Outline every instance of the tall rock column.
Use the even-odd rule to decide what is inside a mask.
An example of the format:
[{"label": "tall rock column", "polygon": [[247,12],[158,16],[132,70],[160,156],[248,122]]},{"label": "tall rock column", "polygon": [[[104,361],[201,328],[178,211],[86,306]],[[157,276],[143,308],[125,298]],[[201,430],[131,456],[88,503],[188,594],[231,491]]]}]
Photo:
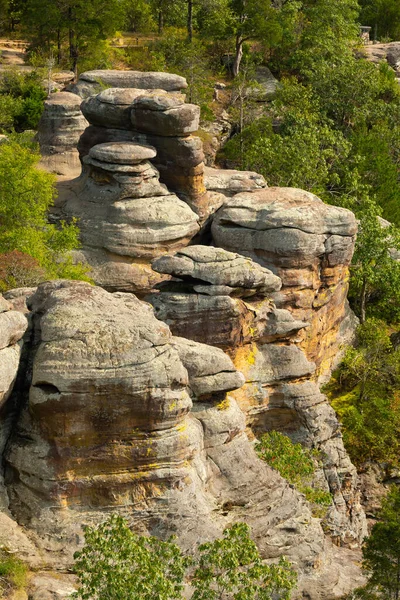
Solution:
[{"label": "tall rock column", "polygon": [[153,272],[150,265],[154,258],[170,250],[186,246],[199,229],[197,217],[187,204],[171,193],[159,182],[157,169],[148,161],[156,156],[156,151],[153,147],[126,142],[94,145],[85,158],[82,177],[74,181],[67,200],[63,208],[64,214],[70,217],[78,216],[82,246],[82,251],[77,254],[91,265],[93,278],[97,284],[110,290],[127,291],[142,293],[150,289],[162,279]]}]

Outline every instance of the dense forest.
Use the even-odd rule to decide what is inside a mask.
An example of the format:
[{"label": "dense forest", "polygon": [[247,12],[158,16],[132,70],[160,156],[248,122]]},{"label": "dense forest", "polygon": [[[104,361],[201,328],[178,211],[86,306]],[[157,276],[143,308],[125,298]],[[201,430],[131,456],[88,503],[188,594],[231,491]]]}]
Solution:
[{"label": "dense forest", "polygon": [[[5,69],[0,76],[0,130],[10,141],[0,146],[0,291],[56,277],[88,278],[84,265],[72,265],[67,252],[78,245],[77,223],[49,225],[45,217],[54,197],[54,177],[36,170],[37,149],[27,131],[36,129],[47,93],[42,82],[51,72],[67,68],[77,74],[90,69],[109,68],[173,72],[188,78],[188,100],[201,105],[202,127],[198,134],[207,142],[209,124],[220,119],[223,108],[232,126],[230,137],[217,154],[216,164],[260,172],[271,186],[298,187],[314,193],[327,203],[351,209],[359,221],[359,232],[351,272],[349,300],[361,322],[355,347],[348,350],[326,390],[342,422],[346,446],[357,467],[374,460],[386,471],[400,468],[400,263],[396,254],[400,249],[400,95],[399,74],[385,62],[376,65],[367,59],[360,35],[360,25],[371,26],[371,39],[381,42],[400,41],[400,9],[396,0],[264,0],[0,0],[0,26],[3,37],[28,40],[27,60],[34,68],[29,74]],[[381,552],[384,539],[399,530],[398,497],[394,488],[382,510],[391,522],[390,535],[377,529],[375,541],[369,543],[365,552],[366,565],[374,574],[368,590],[359,593],[365,598],[399,598],[400,582],[398,539],[387,543],[396,554],[376,564],[376,552]],[[279,83],[272,99],[259,102],[259,67],[267,67]],[[378,571],[390,567],[389,585]],[[217,100],[214,94],[217,81],[223,89]],[[16,209],[13,199],[16,193],[23,199]]]}]

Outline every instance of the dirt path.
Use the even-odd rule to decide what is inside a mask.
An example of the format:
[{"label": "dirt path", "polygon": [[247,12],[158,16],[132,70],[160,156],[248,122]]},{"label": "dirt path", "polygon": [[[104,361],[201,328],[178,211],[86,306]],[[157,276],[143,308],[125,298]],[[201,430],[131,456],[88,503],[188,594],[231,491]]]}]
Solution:
[{"label": "dirt path", "polygon": [[0,66],[0,70],[4,70],[10,67],[17,67],[21,71],[31,71],[32,67],[25,64],[26,51],[27,43],[21,40],[11,40],[0,38],[0,55],[1,59]]}]

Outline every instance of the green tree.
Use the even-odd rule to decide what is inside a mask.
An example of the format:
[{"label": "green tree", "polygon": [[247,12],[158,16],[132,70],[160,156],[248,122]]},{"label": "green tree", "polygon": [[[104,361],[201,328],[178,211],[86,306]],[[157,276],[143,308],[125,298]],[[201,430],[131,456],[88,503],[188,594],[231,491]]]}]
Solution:
[{"label": "green tree", "polygon": [[334,409],[339,415],[343,428],[344,443],[353,461],[358,465],[370,460],[399,467],[400,450],[400,348],[393,346],[388,329],[384,322],[369,318],[358,330],[356,346],[348,349],[340,366],[330,383],[325,388]]},{"label": "green tree", "polygon": [[41,156],[12,140],[11,142],[0,144],[0,254],[10,253],[15,250],[32,257],[45,271],[47,278],[62,277],[87,280],[86,269],[81,265],[74,265],[68,252],[79,246],[78,230],[75,224],[62,223],[60,229],[47,223],[47,212],[54,199],[55,191],[55,176],[35,168]]},{"label": "green tree", "polygon": [[281,31],[278,20],[279,10],[271,0],[219,0],[206,5],[204,14],[202,18],[202,33],[212,38],[229,39],[234,40],[234,57],[232,71],[235,78],[239,74],[245,42],[259,40],[267,45],[275,42],[281,37]]},{"label": "green tree", "polygon": [[368,25],[372,27],[372,34],[379,39],[384,37],[396,40],[400,39],[400,17],[399,6],[397,0],[358,0],[362,9],[360,17],[363,25]]},{"label": "green tree", "polygon": [[365,542],[363,548],[363,567],[369,575],[369,580],[365,589],[358,597],[362,598],[364,593],[372,593],[375,598],[385,600],[399,600],[400,596],[400,488],[394,485],[383,502],[378,521],[372,528],[370,536]]},{"label": "green tree", "polygon": [[263,563],[256,545],[251,539],[249,527],[243,523],[238,523],[226,528],[223,538],[199,546],[200,557],[192,582],[194,589],[192,600],[270,600],[278,596],[281,600],[289,600],[291,592],[296,585],[297,577],[290,564],[285,558],[281,558],[278,564],[268,565]]},{"label": "green tree", "polygon": [[84,527],[85,543],[83,549],[75,554],[75,570],[80,582],[75,598],[98,600],[146,600],[169,600],[182,597],[183,581],[188,562],[179,549],[172,541],[164,542],[154,537],[144,537],[133,533],[123,518],[117,515],[112,515],[102,524],[97,527]]},{"label": "green tree", "polygon": [[56,55],[60,56],[62,45],[66,43],[68,47],[69,60],[70,68],[76,72],[81,58],[96,40],[104,40],[115,32],[124,22],[124,3],[119,0],[27,0],[22,15],[22,22],[25,27],[26,32],[35,47],[44,47],[50,50],[53,44],[57,44],[58,50]]}]

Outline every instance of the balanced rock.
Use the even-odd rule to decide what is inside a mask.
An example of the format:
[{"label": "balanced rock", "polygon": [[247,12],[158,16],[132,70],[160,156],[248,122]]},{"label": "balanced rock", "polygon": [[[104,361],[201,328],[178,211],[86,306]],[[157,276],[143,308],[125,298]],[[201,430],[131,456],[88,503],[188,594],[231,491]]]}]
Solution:
[{"label": "balanced rock", "polygon": [[125,71],[113,70],[95,70],[82,73],[79,77],[78,83],[70,85],[68,90],[84,98],[98,94],[104,86],[109,87],[147,89],[161,89],[172,92],[179,91],[187,87],[187,81],[182,77],[174,74],[158,72]]},{"label": "balanced rock", "polygon": [[169,137],[170,136],[174,137],[185,136],[197,131],[199,127],[200,111],[200,107],[192,104],[185,104],[182,98],[170,95],[154,93],[147,96],[140,96],[134,100],[131,115],[132,123],[133,127],[136,131]]},{"label": "balanced rock", "polygon": [[224,295],[249,296],[257,294],[264,295],[280,289],[281,285],[280,279],[268,270],[259,266],[251,260],[237,254],[232,253],[220,248],[204,246],[190,246],[172,256],[166,255],[154,261],[152,267],[156,272],[168,274],[181,279],[194,282],[194,290],[210,295]]},{"label": "balanced rock", "polygon": [[163,278],[156,275],[150,268],[150,261],[166,252],[186,246],[199,229],[197,217],[185,203],[159,183],[157,170],[147,159],[154,157],[156,153],[154,147],[127,142],[121,143],[117,142],[93,146],[84,160],[85,169],[83,177],[75,181],[73,190],[63,207],[64,214],[79,217],[82,249],[77,256],[86,260],[92,267],[92,275],[96,283],[112,290],[133,291],[143,293],[149,290]]},{"label": "balanced rock", "polygon": [[77,146],[78,140],[88,124],[80,110],[81,98],[75,94],[67,92],[61,92],[50,95],[52,96],[45,101],[43,114],[39,123],[37,136],[42,157],[40,164],[47,170],[60,175],[72,177],[79,175],[81,168]]}]

